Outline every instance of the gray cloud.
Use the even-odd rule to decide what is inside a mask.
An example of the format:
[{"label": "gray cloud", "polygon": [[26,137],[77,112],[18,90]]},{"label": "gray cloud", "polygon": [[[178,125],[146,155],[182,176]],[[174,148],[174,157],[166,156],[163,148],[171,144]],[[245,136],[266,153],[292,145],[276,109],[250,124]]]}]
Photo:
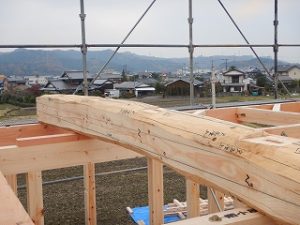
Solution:
[{"label": "gray cloud", "polygon": [[[79,0],[0,0],[0,27],[1,33],[0,44],[22,44],[33,43],[37,44],[46,43],[52,44],[71,43],[80,43]],[[86,11],[87,41],[91,43],[119,43],[152,0],[85,0]],[[181,44],[188,43],[188,25],[187,21],[188,11],[187,0],[157,0],[154,6],[134,32],[127,43],[176,43]],[[198,44],[235,43],[245,43],[218,4],[217,0],[194,0],[194,42]],[[273,0],[223,0],[224,3],[251,42],[260,44],[273,42]],[[279,32],[279,41],[287,43],[300,43],[299,15],[300,1],[296,0],[279,1],[279,17],[280,21]],[[141,54],[171,57],[187,56],[187,49],[157,49],[127,49]],[[226,49],[197,49],[196,54],[210,55],[215,54],[252,54],[248,49]],[[300,48],[294,49],[289,48],[280,51],[280,58],[300,63]],[[258,49],[259,53],[265,56],[272,55],[272,50]]]}]

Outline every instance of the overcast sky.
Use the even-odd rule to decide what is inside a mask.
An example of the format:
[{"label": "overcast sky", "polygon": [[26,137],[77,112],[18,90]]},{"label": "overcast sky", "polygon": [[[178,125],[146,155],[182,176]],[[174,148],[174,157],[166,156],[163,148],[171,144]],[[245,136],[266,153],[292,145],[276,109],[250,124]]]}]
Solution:
[{"label": "overcast sky", "polygon": [[[0,0],[0,44],[80,44],[81,40],[80,31],[80,20],[78,15],[80,10],[79,0]],[[85,0],[87,43],[119,43],[151,2],[153,0]],[[188,0],[157,0],[157,1],[126,43],[149,43],[188,44]],[[244,44],[243,40],[226,15],[217,0],[193,0],[194,31],[194,44]],[[274,0],[223,0],[223,2],[250,42],[258,44],[272,44],[274,39],[273,34]],[[279,0],[279,43],[300,43],[300,0]],[[163,57],[188,57],[187,49],[170,49],[149,48],[145,49],[123,49],[140,54]],[[237,55],[252,54],[248,49],[227,49],[223,48],[213,49],[195,49],[195,55],[232,54]],[[300,62],[300,47],[296,48],[280,48],[279,58],[293,62]],[[272,56],[272,49],[256,49],[260,56]]]}]

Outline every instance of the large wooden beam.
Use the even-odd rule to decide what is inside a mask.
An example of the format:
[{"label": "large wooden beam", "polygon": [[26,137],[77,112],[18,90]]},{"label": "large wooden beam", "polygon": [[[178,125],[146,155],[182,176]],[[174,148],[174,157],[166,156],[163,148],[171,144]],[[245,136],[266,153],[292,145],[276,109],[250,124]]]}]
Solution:
[{"label": "large wooden beam", "polygon": [[67,128],[130,148],[149,157],[156,159],[175,169],[196,182],[206,181],[208,185],[213,187],[223,192],[229,192],[237,197],[247,204],[271,216],[277,220],[296,225],[300,219],[300,154],[297,152],[299,148],[299,140],[286,137],[276,137],[255,129],[224,121],[217,120],[211,117],[203,116],[197,117],[179,112],[175,112],[144,104],[135,102],[103,99],[96,97],[54,95],[39,97],[37,107],[38,119],[43,122]]},{"label": "large wooden beam", "polygon": [[0,170],[6,175],[25,173],[29,171],[39,171],[74,166],[79,165],[83,165],[89,162],[97,163],[109,161],[140,157],[141,155],[120,146],[98,140],[91,139],[89,140],[82,140],[70,142],[31,146],[24,147],[10,146],[2,147],[0,151]]},{"label": "large wooden beam", "polygon": [[8,184],[1,172],[0,173],[0,224],[7,225],[18,225],[16,224],[23,225],[34,225],[30,217],[26,212],[22,205]]},{"label": "large wooden beam", "polygon": [[205,216],[198,217],[181,221],[172,223],[169,224],[172,225],[275,225],[274,221],[262,215],[256,211],[252,209],[248,208],[240,208],[236,209],[230,210],[224,212],[212,214]]}]

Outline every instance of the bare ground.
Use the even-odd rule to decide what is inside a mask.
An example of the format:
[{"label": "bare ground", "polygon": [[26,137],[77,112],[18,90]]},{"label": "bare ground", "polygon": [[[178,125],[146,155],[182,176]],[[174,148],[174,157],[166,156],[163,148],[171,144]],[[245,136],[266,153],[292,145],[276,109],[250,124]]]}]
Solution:
[{"label": "bare ground", "polygon": [[[132,207],[143,206],[147,205],[147,169],[136,171],[106,175],[96,176],[97,219],[99,224],[104,225],[132,225],[134,224],[127,213],[125,208],[128,206]],[[83,180],[76,180],[62,183],[47,185],[43,185],[45,214],[45,225],[79,225],[84,224],[84,210],[83,187]],[[174,198],[185,202],[185,179],[170,169],[164,168],[164,179],[165,203],[172,202]],[[96,173],[111,171],[122,170],[132,168],[145,167],[147,164],[143,157],[138,159],[123,160],[97,164],[96,167]],[[43,172],[43,181],[47,181],[70,177],[78,176],[82,176],[82,166],[52,170]],[[26,205],[26,194],[24,189],[19,189],[19,197],[24,205]],[[19,175],[18,180],[19,185],[24,184],[24,175]],[[202,191],[203,195],[206,191]]]}]

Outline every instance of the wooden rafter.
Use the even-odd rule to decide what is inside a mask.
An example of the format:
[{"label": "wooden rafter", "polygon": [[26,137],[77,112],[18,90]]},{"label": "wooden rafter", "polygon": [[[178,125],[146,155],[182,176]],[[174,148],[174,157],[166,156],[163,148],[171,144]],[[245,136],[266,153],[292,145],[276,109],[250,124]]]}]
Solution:
[{"label": "wooden rafter", "polygon": [[286,223],[297,224],[300,219],[300,199],[299,195],[300,185],[300,155],[296,152],[299,147],[299,141],[286,137],[274,137],[263,131],[228,122],[223,122],[210,117],[189,115],[182,113],[169,111],[155,107],[139,103],[124,101],[105,100],[94,97],[64,96],[55,95],[51,96],[44,96],[38,99],[38,118],[43,122],[74,130],[136,151],[151,158],[158,160],[175,169],[196,182],[205,180],[210,185],[225,192],[229,192],[241,199],[246,203],[267,214],[275,219]]}]

